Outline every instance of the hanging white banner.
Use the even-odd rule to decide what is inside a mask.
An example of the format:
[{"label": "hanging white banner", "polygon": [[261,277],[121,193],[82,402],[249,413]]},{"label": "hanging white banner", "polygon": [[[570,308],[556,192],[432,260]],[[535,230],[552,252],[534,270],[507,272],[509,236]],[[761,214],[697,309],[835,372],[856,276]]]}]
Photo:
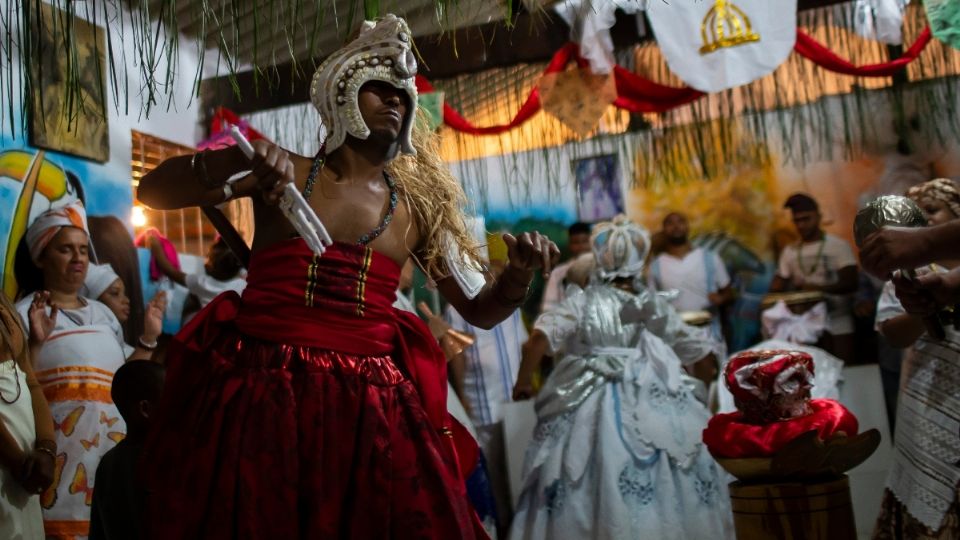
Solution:
[{"label": "hanging white banner", "polygon": [[673,0],[668,3],[661,1],[649,2],[647,12],[656,39],[670,68],[691,87],[704,92],[715,92],[743,85],[769,74],[787,59],[796,41],[797,0]]},{"label": "hanging white banner", "polygon": [[902,29],[905,7],[909,4],[909,0],[856,0],[854,10],[855,16],[854,20],[856,33],[868,39],[874,39],[887,44],[896,45],[902,44]]}]

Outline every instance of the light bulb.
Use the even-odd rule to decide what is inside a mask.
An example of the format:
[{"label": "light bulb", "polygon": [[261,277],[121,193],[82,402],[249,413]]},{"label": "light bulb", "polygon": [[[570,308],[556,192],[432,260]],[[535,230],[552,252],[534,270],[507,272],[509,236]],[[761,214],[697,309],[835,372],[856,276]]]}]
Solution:
[{"label": "light bulb", "polygon": [[133,206],[131,214],[131,224],[136,228],[141,228],[147,225],[147,218],[143,207],[139,206]]}]

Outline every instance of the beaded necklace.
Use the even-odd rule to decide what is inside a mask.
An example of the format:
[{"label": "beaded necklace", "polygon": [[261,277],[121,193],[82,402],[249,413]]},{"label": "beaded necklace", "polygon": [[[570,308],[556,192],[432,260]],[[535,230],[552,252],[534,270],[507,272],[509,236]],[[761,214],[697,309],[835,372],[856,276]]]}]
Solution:
[{"label": "beaded necklace", "polygon": [[[372,242],[384,232],[391,222],[398,204],[398,192],[396,183],[388,173],[384,170],[383,175],[385,182],[390,190],[389,205],[386,213],[377,227],[368,233],[361,236],[356,244],[364,246]],[[303,191],[303,195],[308,201],[312,194],[313,189],[319,174],[325,164],[325,157],[322,149],[317,155],[314,160]]]},{"label": "beaded necklace", "polygon": [[803,263],[803,256],[802,254],[804,245],[802,241],[797,250],[797,261],[801,272],[805,275],[811,275],[818,269],[823,253],[825,245],[825,235],[821,240],[815,260],[809,271],[805,271]]}]

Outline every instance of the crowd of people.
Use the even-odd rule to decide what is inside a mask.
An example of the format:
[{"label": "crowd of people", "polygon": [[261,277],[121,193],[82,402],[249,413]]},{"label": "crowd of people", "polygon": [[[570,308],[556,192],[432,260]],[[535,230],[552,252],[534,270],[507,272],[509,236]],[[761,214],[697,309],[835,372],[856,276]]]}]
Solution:
[{"label": "crowd of people", "polygon": [[[463,213],[464,193],[439,156],[436,137],[416,115],[415,60],[406,23],[389,15],[325,61],[315,74],[310,96],[328,130],[324,147],[313,157],[301,157],[260,139],[250,160],[236,147],[171,158],[141,180],[139,200],[159,209],[218,204],[233,197],[252,197],[257,228],[248,269],[219,241],[212,245],[202,273],[184,273],[160,236],[144,238],[158,276],[187,287],[201,308],[159,356],[166,294],[133,306],[127,292],[139,288],[106,260],[98,264],[83,205],[76,201],[35,218],[24,237],[25,266],[16,303],[0,298],[0,538],[513,538],[732,538],[733,524],[726,477],[700,439],[716,400],[716,378],[732,347],[726,312],[737,297],[737,277],[716,251],[692,243],[689,220],[682,212],[667,213],[657,237],[626,217],[568,228],[569,260],[561,264],[558,245],[537,232],[502,233],[496,250],[471,232]],[[960,303],[960,191],[952,180],[938,179],[914,187],[906,194],[925,212],[928,228],[884,228],[864,241],[859,261],[849,243],[824,231],[819,203],[806,193],[785,200],[799,239],[779,252],[763,338],[788,338],[848,363],[858,357],[855,317],[872,317],[884,344],[905,351],[899,381],[887,386],[896,402],[893,466],[875,538],[959,537],[960,332],[949,317]],[[532,400],[537,419],[515,505],[508,480],[504,420],[511,402]],[[299,237],[277,204],[290,183],[300,190],[334,239],[320,254]],[[446,302],[445,312],[419,318],[403,295],[417,265]],[[519,313],[537,273],[547,278],[540,315],[526,327]],[[857,301],[869,274],[881,283],[863,309]],[[928,335],[931,316],[946,324],[943,339]]]}]

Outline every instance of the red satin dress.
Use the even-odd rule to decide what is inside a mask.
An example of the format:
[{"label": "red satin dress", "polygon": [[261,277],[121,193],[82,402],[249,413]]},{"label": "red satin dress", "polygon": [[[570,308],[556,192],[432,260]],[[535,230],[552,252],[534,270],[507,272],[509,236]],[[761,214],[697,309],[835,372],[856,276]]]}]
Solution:
[{"label": "red satin dress", "polygon": [[[321,257],[315,257],[301,239],[291,239],[256,253],[251,261],[247,286],[242,298],[230,291],[218,297],[179,333],[169,350],[166,388],[141,462],[149,494],[149,532],[154,539],[255,539],[338,538],[461,539],[487,538],[467,500],[453,440],[461,428],[446,414],[446,362],[428,329],[416,316],[392,308],[400,272],[397,263],[365,246],[336,243]],[[469,469],[477,460],[475,446],[458,440],[456,446]]]}]

